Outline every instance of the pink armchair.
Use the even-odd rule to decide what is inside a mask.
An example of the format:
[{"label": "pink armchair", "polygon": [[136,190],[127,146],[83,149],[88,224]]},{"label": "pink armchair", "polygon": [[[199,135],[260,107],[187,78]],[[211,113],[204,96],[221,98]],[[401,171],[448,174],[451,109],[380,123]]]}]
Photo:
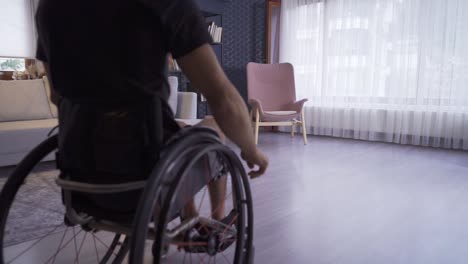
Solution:
[{"label": "pink armchair", "polygon": [[298,123],[302,125],[302,129],[304,144],[307,144],[307,138],[303,107],[307,99],[296,100],[294,74],[293,67],[290,63],[268,64],[248,63],[247,68],[247,86],[249,103],[252,109],[251,114],[255,130],[255,140],[258,144],[258,135],[260,126],[291,126],[291,136],[294,136],[295,127]]}]

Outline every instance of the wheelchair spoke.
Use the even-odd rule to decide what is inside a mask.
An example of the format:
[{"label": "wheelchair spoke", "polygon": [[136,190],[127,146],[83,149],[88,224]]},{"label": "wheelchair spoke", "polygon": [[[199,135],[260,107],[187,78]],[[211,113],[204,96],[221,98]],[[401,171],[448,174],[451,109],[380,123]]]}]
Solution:
[{"label": "wheelchair spoke", "polygon": [[87,233],[85,233],[81,242],[80,246],[76,255],[75,262],[78,264],[79,264],[79,256],[83,246],[85,240],[87,235]]},{"label": "wheelchair spoke", "polygon": [[56,253],[43,263],[49,263],[49,261],[57,256],[61,250],[66,248],[76,237],[78,235],[83,231],[81,229],[80,231],[66,242],[62,247],[58,249]]},{"label": "wheelchair spoke", "polygon": [[206,256],[207,255],[200,256],[200,254],[197,254],[197,255],[199,258],[201,262],[201,263],[205,263],[204,260],[204,259]]},{"label": "wheelchair spoke", "polygon": [[99,259],[100,259],[97,246],[96,242],[96,238],[94,234],[92,234],[94,246],[97,260],[97,263],[99,263]]},{"label": "wheelchair spoke", "polygon": [[[91,254],[96,254],[96,263],[100,263],[102,261],[101,257],[99,253],[99,249],[96,241],[98,241],[108,249],[106,250],[112,253],[113,255],[118,256],[114,251],[113,253],[114,247],[110,248],[110,247],[91,232],[87,232],[81,229],[78,231],[75,230],[74,236],[67,239],[65,234],[61,237],[64,238],[60,241],[60,245],[54,254],[47,259],[44,263],[55,263],[57,258],[59,254],[68,248],[71,250],[75,251],[75,255],[73,252],[67,251],[69,253],[62,253],[64,257],[70,256],[73,260],[71,259],[67,260],[67,263],[81,263],[83,260],[83,258],[88,259],[88,258],[92,259]],[[91,237],[92,237],[94,248],[91,245]],[[74,232],[67,232],[68,228],[65,232],[70,234]],[[75,240],[77,248],[75,250]],[[58,261],[63,262],[64,260]],[[70,247],[70,246],[71,244],[74,244]],[[103,259],[108,259],[104,257]]]},{"label": "wheelchair spoke", "polygon": [[[103,242],[100,238],[93,234],[93,235],[98,242],[99,242],[107,248],[105,249],[108,249],[109,251],[110,247]],[[113,250],[112,253],[114,256],[118,256],[117,255]]]},{"label": "wheelchair spoke", "polygon": [[20,254],[15,257],[8,262],[8,263],[12,263],[13,261],[17,259],[23,255],[32,248],[40,242],[45,238],[56,231],[60,226],[61,225],[57,225],[53,230],[36,241],[31,245],[24,250],[20,252]]},{"label": "wheelchair spoke", "polygon": [[78,250],[76,239],[75,228],[75,227],[74,225],[73,228],[73,232],[74,236],[73,237],[75,252],[76,255]]},{"label": "wheelchair spoke", "polygon": [[227,231],[229,228],[230,227],[235,223],[237,219],[239,214],[236,214],[236,215],[229,223],[225,228],[221,234],[221,235],[225,235]]},{"label": "wheelchair spoke", "polygon": [[228,264],[231,262],[229,260],[224,253],[225,252],[221,252],[221,254],[225,260],[227,264],[228,262]]},{"label": "wheelchair spoke", "polygon": [[55,254],[54,255],[53,259],[52,264],[54,264],[56,260],[56,257],[58,253],[59,252],[62,245],[65,237],[67,233],[68,229],[69,228],[66,228],[64,233],[61,239],[58,247]]}]

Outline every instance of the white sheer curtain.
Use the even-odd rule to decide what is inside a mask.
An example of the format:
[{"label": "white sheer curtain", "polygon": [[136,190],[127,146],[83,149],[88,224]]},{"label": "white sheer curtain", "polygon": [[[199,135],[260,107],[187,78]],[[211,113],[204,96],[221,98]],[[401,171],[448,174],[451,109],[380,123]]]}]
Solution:
[{"label": "white sheer curtain", "polygon": [[323,135],[458,149],[468,149],[468,1],[464,0],[283,0],[281,14],[280,62],[290,62],[294,65],[298,98],[309,98],[306,114],[310,133]]},{"label": "white sheer curtain", "polygon": [[35,56],[36,42],[36,37],[34,19],[35,6],[38,0],[0,0],[0,57],[17,57],[34,58]]}]

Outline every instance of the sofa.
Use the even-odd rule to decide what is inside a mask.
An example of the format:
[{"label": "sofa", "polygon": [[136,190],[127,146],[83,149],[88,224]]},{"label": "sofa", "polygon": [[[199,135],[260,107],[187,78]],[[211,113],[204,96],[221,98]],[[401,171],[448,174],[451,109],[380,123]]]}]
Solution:
[{"label": "sofa", "polygon": [[[0,166],[16,165],[25,155],[47,137],[49,132],[58,125],[57,114],[57,109],[54,104],[50,101],[50,88],[47,78],[32,80],[0,81]],[[169,100],[172,110],[176,113],[176,117],[188,123],[195,123],[197,114],[197,94],[188,92],[175,92],[178,88],[178,81],[176,77],[170,77],[168,78],[171,89],[171,96]],[[54,155],[50,155],[44,159],[49,160],[54,159]]]}]

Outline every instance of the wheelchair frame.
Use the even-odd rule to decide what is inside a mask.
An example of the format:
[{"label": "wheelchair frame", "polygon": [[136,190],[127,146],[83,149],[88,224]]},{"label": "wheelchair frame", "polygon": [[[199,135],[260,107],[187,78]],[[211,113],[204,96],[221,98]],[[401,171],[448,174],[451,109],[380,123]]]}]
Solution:
[{"label": "wheelchair frame", "polygon": [[[154,263],[159,263],[163,257],[164,245],[176,241],[180,234],[201,223],[215,229],[222,229],[232,236],[236,236],[235,244],[236,248],[234,263],[253,263],[254,256],[253,237],[253,213],[251,192],[247,176],[240,160],[233,151],[221,143],[219,139],[211,129],[200,127],[193,127],[178,134],[169,141],[161,154],[161,158],[146,181],[134,182],[119,184],[89,184],[61,179],[57,179],[56,183],[62,188],[64,195],[64,200],[66,211],[66,219],[74,225],[80,225],[83,229],[108,231],[116,234],[107,252],[99,263],[106,263],[111,256],[122,235],[127,236],[112,263],[121,263],[130,250],[129,263],[142,263],[145,251],[145,242],[148,238],[156,240],[153,249]],[[174,211],[180,211],[182,208],[171,208],[179,190],[193,165],[209,152],[215,152],[222,157],[232,178],[233,193],[236,198],[235,208],[240,212],[235,228],[209,218],[197,217],[183,221],[177,228],[167,229],[167,223],[174,218]],[[139,189],[144,189],[131,227],[104,220],[94,220],[92,216],[78,214],[71,206],[70,191],[76,191],[92,193],[116,193]],[[58,134],[48,138],[34,149],[24,158],[13,172],[4,186],[0,194],[0,263],[5,263],[4,254],[3,238],[5,234],[5,227],[10,208],[17,192],[33,168],[46,156],[57,149],[58,143]],[[158,218],[152,219],[156,203],[162,206]],[[179,171],[174,171],[174,164],[182,164]],[[149,228],[150,222],[154,222],[154,228]],[[193,155],[192,159],[188,159],[189,155]]]}]

